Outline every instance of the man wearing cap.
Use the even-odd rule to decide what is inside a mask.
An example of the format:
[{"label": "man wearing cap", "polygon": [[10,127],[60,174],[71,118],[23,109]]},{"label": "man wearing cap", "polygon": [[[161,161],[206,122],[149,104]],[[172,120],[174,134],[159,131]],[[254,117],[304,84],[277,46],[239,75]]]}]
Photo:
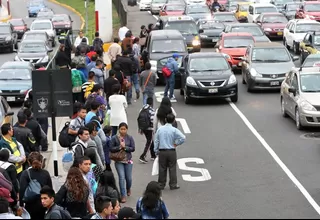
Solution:
[{"label": "man wearing cap", "polygon": [[178,73],[179,69],[177,61],[181,55],[174,53],[171,59],[171,57],[170,57],[167,62],[166,67],[171,71],[171,75],[167,78],[166,79],[166,84],[164,94],[165,97],[168,96],[168,90],[170,93],[169,92],[169,97],[171,100],[175,100],[174,94],[175,80],[175,74]]},{"label": "man wearing cap", "polygon": [[120,210],[118,214],[118,219],[141,219],[141,215],[136,213],[131,207],[124,207],[121,209]]},{"label": "man wearing cap", "polygon": [[11,202],[12,204],[14,201],[11,197],[10,193],[7,189],[3,188],[0,188],[0,219],[23,219],[22,217],[16,216],[13,214],[9,212],[9,208]]}]

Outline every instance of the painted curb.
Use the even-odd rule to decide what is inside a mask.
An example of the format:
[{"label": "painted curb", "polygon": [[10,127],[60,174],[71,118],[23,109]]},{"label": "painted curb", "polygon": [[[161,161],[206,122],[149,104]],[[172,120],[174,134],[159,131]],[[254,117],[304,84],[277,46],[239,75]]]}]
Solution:
[{"label": "painted curb", "polygon": [[76,10],[70,6],[59,2],[54,0],[48,0],[51,2],[61,6],[73,12],[79,16],[81,20],[82,24],[81,25],[80,30],[84,30],[83,29],[85,25],[85,20],[81,14],[81,13]]},{"label": "painted curb", "polygon": [[10,15],[6,18],[4,18],[0,20],[2,22],[6,22],[12,18],[12,15]]}]

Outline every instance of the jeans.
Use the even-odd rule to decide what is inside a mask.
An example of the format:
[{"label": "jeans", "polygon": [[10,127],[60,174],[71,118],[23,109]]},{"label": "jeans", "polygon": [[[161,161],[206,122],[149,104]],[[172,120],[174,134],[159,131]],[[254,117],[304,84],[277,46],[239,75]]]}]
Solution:
[{"label": "jeans", "polygon": [[154,91],[144,91],[143,94],[143,105],[147,104],[147,98],[151,97],[152,99],[154,95]]},{"label": "jeans", "polygon": [[172,73],[170,77],[166,79],[166,84],[164,93],[164,97],[167,97],[168,95],[168,90],[170,94],[169,98],[173,98],[174,96],[175,79],[174,73]]},{"label": "jeans", "polygon": [[121,196],[127,196],[127,190],[130,190],[132,185],[132,172],[133,164],[122,163],[120,162],[115,162],[115,167],[117,171],[119,179],[119,185]]},{"label": "jeans", "polygon": [[140,92],[139,83],[139,77],[138,73],[136,73],[131,76],[127,76],[128,81],[130,82],[132,86],[129,89],[127,93],[127,102],[130,103],[131,103],[132,95],[132,87],[134,87],[137,94],[138,93]]},{"label": "jeans", "polygon": [[150,153],[152,158],[156,158],[156,156],[154,150],[153,133],[153,131],[151,130],[143,130],[143,132],[146,138],[146,142],[144,150],[140,157],[141,158],[145,158],[146,155],[149,149],[150,149]]}]

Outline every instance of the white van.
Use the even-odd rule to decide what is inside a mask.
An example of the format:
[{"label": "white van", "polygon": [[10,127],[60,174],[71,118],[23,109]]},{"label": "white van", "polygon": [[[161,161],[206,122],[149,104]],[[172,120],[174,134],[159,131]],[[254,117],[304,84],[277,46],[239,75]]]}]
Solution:
[{"label": "white van", "polygon": [[250,4],[249,7],[248,12],[249,10],[248,18],[248,22],[252,23],[255,22],[256,18],[262,13],[269,13],[278,12],[278,11],[275,5],[271,4],[263,4],[259,3],[257,4]]}]

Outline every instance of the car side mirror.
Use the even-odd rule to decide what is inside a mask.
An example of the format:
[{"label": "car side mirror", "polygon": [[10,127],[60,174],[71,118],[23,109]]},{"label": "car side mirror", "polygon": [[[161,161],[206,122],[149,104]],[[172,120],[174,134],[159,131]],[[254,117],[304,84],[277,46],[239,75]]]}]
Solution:
[{"label": "car side mirror", "polygon": [[288,89],[289,93],[293,93],[294,97],[296,94],[296,88],[292,87]]},{"label": "car side mirror", "polygon": [[294,61],[296,61],[300,59],[300,57],[298,56],[293,56],[292,59]]},{"label": "car side mirror", "polygon": [[293,30],[289,30],[290,33],[294,33]]},{"label": "car side mirror", "polygon": [[199,34],[204,33],[204,31],[205,30],[201,29],[199,30]]},{"label": "car side mirror", "polygon": [[13,116],[14,114],[14,112],[8,112],[4,115],[7,116]]}]

